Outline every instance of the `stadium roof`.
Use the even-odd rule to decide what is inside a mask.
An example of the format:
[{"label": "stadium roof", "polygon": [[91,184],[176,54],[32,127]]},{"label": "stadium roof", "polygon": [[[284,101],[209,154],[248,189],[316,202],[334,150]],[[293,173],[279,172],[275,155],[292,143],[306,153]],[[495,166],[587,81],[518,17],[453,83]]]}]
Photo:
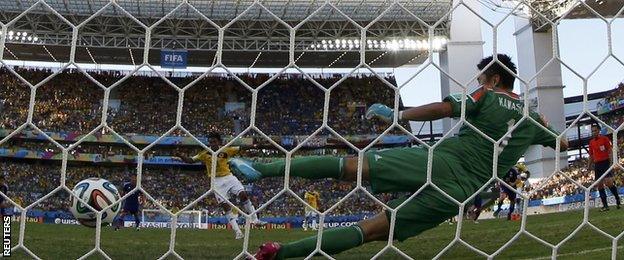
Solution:
[{"label": "stadium roof", "polygon": [[[587,6],[595,11],[600,15],[606,18],[610,18],[616,15],[624,6],[624,0],[591,0],[584,2]],[[581,4],[577,4],[575,8],[565,17],[571,19],[584,18],[597,18],[596,14],[591,11]]]},{"label": "stadium roof", "polygon": [[564,0],[552,1],[530,0],[532,7],[540,11],[541,15],[533,14],[532,18],[534,26],[538,31],[549,30],[549,23],[545,20],[548,19],[554,22],[560,19],[577,19],[598,18],[601,16],[607,19],[609,19],[617,15],[619,11],[624,8],[624,0]]},{"label": "stadium roof", "polygon": [[[7,31],[24,32],[40,41],[29,41],[27,37],[17,37],[7,41],[5,55],[21,60],[68,61],[73,29],[64,20],[76,25],[83,23],[78,32],[76,62],[107,64],[141,64],[144,55],[143,48],[146,43],[146,27],[154,26],[151,32],[149,60],[151,64],[160,64],[160,49],[187,49],[189,53],[189,66],[211,66],[218,46],[219,31],[212,24],[224,27],[233,19],[240,17],[224,30],[223,54],[222,63],[229,66],[282,67],[288,63],[290,31],[274,15],[293,27],[312,15],[295,33],[295,58],[299,58],[297,65],[304,67],[353,67],[359,63],[360,56],[355,45],[351,48],[343,43],[339,47],[327,50],[320,45],[322,41],[360,40],[363,27],[376,20],[367,31],[367,40],[411,40],[426,39],[428,35],[427,27],[421,23],[432,25],[442,20],[433,32],[437,36],[447,37],[451,0],[419,0],[403,1],[389,9],[394,0],[349,0],[333,1],[331,6],[320,0],[275,0],[261,1],[262,7],[251,1],[204,1],[192,0],[185,4],[175,1],[117,0],[115,4],[102,0],[75,1],[57,0],[46,0],[44,4],[31,0],[1,0],[0,5],[0,22],[7,23],[14,20]],[[387,51],[371,47],[372,51],[367,51],[366,62],[378,67],[396,67],[410,62],[418,64],[427,57],[425,49]],[[23,11],[29,12],[15,20]],[[97,14],[94,19],[89,19],[90,15]]]}]

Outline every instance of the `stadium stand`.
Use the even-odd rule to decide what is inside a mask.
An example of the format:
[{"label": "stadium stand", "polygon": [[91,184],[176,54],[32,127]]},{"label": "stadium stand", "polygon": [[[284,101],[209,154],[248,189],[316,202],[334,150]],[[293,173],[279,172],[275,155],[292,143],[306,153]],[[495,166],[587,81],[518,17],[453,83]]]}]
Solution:
[{"label": "stadium stand", "polygon": [[[102,107],[101,100],[103,92],[78,71],[65,70],[38,89],[33,123],[44,131],[78,135],[87,133],[98,125]],[[269,135],[308,135],[321,126],[323,93],[310,81],[301,78],[283,77],[266,86],[259,94],[257,117],[258,127]],[[250,93],[232,78],[220,76],[204,78],[186,93],[184,124],[190,132],[200,136],[216,131],[231,137],[241,131],[241,127],[249,124],[249,112],[247,107],[232,111],[225,111],[226,102],[248,104],[252,101]],[[164,113],[161,108],[176,105],[177,93],[160,78],[147,76],[132,76],[118,86],[123,95],[119,95],[120,105],[110,109],[109,123],[117,133],[128,134],[159,135],[165,132],[174,124],[175,116]],[[386,126],[382,123],[351,124],[355,120],[362,122],[365,108],[374,102],[393,103],[394,92],[374,76],[361,75],[347,79],[338,86],[330,101],[330,125],[337,131],[346,135],[362,135],[380,133]],[[154,196],[159,203],[168,208],[181,208],[202,194],[210,186],[203,167],[195,166],[190,169],[176,168],[148,168],[144,173],[143,186],[148,190],[160,190]],[[47,194],[60,183],[59,166],[56,162],[41,160],[23,160],[4,157],[2,161],[2,169],[11,188],[11,196],[18,202],[28,204]],[[17,129],[24,121],[27,115],[30,90],[6,69],[0,69],[0,82],[11,87],[0,90],[0,111],[9,115],[0,121],[0,128],[7,130]],[[78,181],[91,176],[100,176],[120,185],[130,173],[129,166],[109,165],[103,167],[85,163],[68,167],[67,184],[70,188]],[[98,154],[102,156],[130,155],[135,152],[123,145],[92,142],[85,142],[71,151],[71,155]],[[26,138],[12,138],[0,147],[13,151],[26,151],[58,153],[59,149],[50,143]],[[354,187],[334,182],[327,181],[321,185],[331,188],[321,190],[322,205],[326,208],[335,203]],[[302,209],[296,200],[290,196],[277,200],[262,213],[266,216],[286,216]],[[264,202],[282,187],[282,183],[264,181],[248,186],[254,203]],[[381,207],[359,195],[353,197],[353,208],[338,207],[334,213],[338,215],[351,214],[357,208],[359,212],[375,212]],[[147,153],[146,157],[197,153],[199,147],[179,146],[159,146]],[[63,193],[43,201],[35,208],[52,211],[66,211],[69,201]],[[34,81],[43,79],[52,74],[51,70],[29,69],[15,69],[20,75]],[[124,76],[117,72],[99,72],[89,74],[105,85]],[[214,214],[223,214],[213,199],[207,199],[196,205],[197,209],[205,209]],[[281,156],[275,150],[248,150],[246,155],[266,157]],[[301,196],[310,183],[302,180],[293,180],[290,187]],[[314,77],[321,85],[329,87],[342,76],[334,75],[328,78]],[[268,78],[265,74],[253,77],[247,76],[243,79],[251,84],[264,82]],[[186,78],[169,78],[176,84],[186,84],[196,78],[190,76]],[[319,153],[313,150],[302,150],[298,155]],[[347,154],[347,149],[331,151],[336,154]],[[381,195],[382,201],[388,201],[390,195]],[[176,179],[176,187],[169,181],[170,177]],[[144,208],[157,208],[148,202]],[[394,78],[386,77],[388,81],[396,84]]]},{"label": "stadium stand", "polygon": [[[62,72],[37,91],[34,123],[44,131],[55,132],[88,132],[99,124],[101,91],[94,87],[85,88],[88,79],[79,72],[68,70]],[[257,117],[258,126],[268,135],[281,136],[310,134],[321,125],[323,95],[312,82],[301,78],[282,77],[269,84],[259,93]],[[248,91],[233,79],[222,76],[211,76],[203,79],[187,93],[183,123],[191,132],[200,136],[216,131],[232,136],[240,132],[249,122],[247,106],[238,106],[238,110],[225,111],[226,103],[250,104],[252,98]],[[137,88],[145,91],[123,91],[118,108],[112,109],[109,122],[117,132],[127,134],[159,135],[165,132],[174,124],[175,115],[162,115],[161,106],[176,106],[177,92],[158,77],[144,76],[131,76],[119,88]],[[376,101],[381,100],[388,104],[392,103],[393,91],[382,86],[378,78],[361,75],[344,80],[330,101],[330,124],[336,131],[350,135],[367,135],[379,133],[386,127],[383,123],[349,123],[353,121],[363,122],[364,108]],[[162,205],[175,210],[183,207],[202,194],[210,184],[202,166],[187,167],[150,167],[145,170],[143,182],[144,189],[162,191],[151,195]],[[8,179],[12,197],[18,202],[30,203],[51,191],[60,181],[58,163],[49,161],[14,159],[5,156],[2,160],[2,171]],[[0,69],[0,83],[17,86],[18,91],[6,91],[13,88],[1,88],[0,112],[7,115],[0,122],[0,128],[9,130],[17,128],[27,115],[30,91],[5,69]],[[81,163],[68,168],[68,187],[89,176],[100,176],[121,184],[132,171],[132,166],[109,164],[104,167]],[[581,189],[557,174],[552,178],[533,183],[529,189],[543,188],[530,198],[536,200],[582,193]],[[620,104],[624,97],[624,84],[621,84],[597,104],[601,119],[615,128],[624,121]],[[98,154],[103,156],[130,155],[135,152],[123,145],[85,142],[72,151],[72,155],[87,154]],[[293,197],[282,196],[263,211],[262,216],[287,216],[301,214],[302,208]],[[321,183],[322,210],[335,203],[354,187],[327,180]],[[261,181],[247,187],[255,205],[266,201],[282,188],[282,182]],[[27,139],[14,138],[3,144],[3,148],[58,153],[58,149],[49,143]],[[381,207],[360,194],[349,198],[356,203],[344,203],[352,207],[337,207],[334,215],[347,215],[356,211],[373,213]],[[572,162],[563,172],[582,185],[589,186],[593,181],[593,175],[587,170],[585,158]],[[196,153],[199,147],[181,146],[159,146],[147,153],[146,157]],[[61,195],[46,200],[37,207],[43,210],[66,210],[68,199]],[[16,68],[17,72],[35,80],[41,80],[54,72],[48,70]],[[212,215],[223,214],[213,199],[204,199],[192,209],[207,210]],[[279,152],[269,149],[254,149],[246,151],[246,157],[268,158],[281,156]],[[101,72],[90,74],[105,85],[124,76],[118,72]],[[291,188],[298,194],[302,195],[311,182],[297,179],[290,182]],[[264,75],[246,76],[245,81],[252,84],[264,82],[268,77]],[[324,86],[329,86],[339,78],[337,74],[334,78],[314,78]],[[169,78],[174,84],[183,85],[195,79],[190,76],[186,78]],[[348,154],[347,149],[324,149],[320,153]],[[319,153],[318,149],[302,150],[298,155]],[[387,201],[397,194],[381,194],[380,201]],[[148,201],[144,208],[157,208]],[[176,178],[176,186],[166,180]],[[396,84],[392,76],[385,79]],[[624,138],[618,138],[621,146]]]},{"label": "stadium stand", "polygon": [[[79,71],[67,70],[60,73],[37,90],[33,123],[44,131],[87,132],[95,128],[100,122],[102,91]],[[291,135],[310,134],[320,126],[322,120],[323,92],[309,80],[286,76],[275,80],[259,92],[257,126],[268,135]],[[157,135],[164,133],[175,124],[175,108],[177,104],[177,92],[158,77],[142,76],[132,76],[117,86],[111,95],[120,101],[119,107],[111,107],[109,113],[109,124],[119,133]],[[251,93],[233,79],[221,76],[203,78],[186,93],[183,124],[189,131],[200,136],[216,131],[226,135],[234,135],[243,130],[243,126],[249,125],[249,105],[251,101]],[[330,102],[330,116],[329,125],[339,132],[347,135],[377,133],[384,129],[383,125],[368,122],[352,124],[353,120],[363,117],[366,106],[376,102],[392,104],[394,92],[374,76],[360,75],[348,78],[337,86]],[[3,118],[0,125],[3,129],[14,129],[24,122],[27,115],[30,90],[6,69],[0,69],[0,82],[11,87],[1,89],[2,109],[8,116]],[[19,74],[27,78],[41,79],[53,74],[48,70],[18,70]],[[120,79],[119,73],[99,73],[91,75],[101,82],[111,82]],[[336,74],[334,78],[317,78],[319,83],[328,88],[341,77]],[[246,104],[244,108],[227,111],[226,103]],[[191,76],[187,78],[171,78],[172,82],[185,84],[195,78]],[[257,75],[253,82],[267,80],[265,75]],[[394,78],[387,77],[388,82],[395,82]]]}]

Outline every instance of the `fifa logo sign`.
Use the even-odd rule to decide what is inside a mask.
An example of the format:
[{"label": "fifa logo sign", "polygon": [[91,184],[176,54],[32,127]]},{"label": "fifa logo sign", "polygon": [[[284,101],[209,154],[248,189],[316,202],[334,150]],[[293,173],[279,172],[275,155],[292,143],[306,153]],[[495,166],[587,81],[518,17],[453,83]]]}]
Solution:
[{"label": "fifa logo sign", "polygon": [[161,64],[160,62],[161,67],[166,68],[186,68],[187,62],[187,51],[185,50],[178,50],[164,49],[162,50],[161,51]]},{"label": "fifa logo sign", "polygon": [[185,61],[184,60],[182,56],[183,55],[173,54],[167,54],[165,55],[164,56],[164,60],[167,62],[173,62],[177,63]]}]

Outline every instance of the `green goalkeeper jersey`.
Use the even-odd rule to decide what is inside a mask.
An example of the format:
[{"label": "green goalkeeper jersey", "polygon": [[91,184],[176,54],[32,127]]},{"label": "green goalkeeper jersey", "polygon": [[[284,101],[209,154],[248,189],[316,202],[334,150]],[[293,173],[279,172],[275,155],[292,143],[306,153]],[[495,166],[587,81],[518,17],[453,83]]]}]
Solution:
[{"label": "green goalkeeper jersey", "polygon": [[[516,94],[499,89],[491,89],[481,88],[466,96],[466,121],[494,140],[499,140],[504,137],[500,145],[495,148],[501,152],[498,158],[497,173],[500,178],[522,157],[530,145],[541,145],[555,148],[557,132],[551,128],[547,130],[527,119],[523,120],[510,134],[506,133],[519,122],[523,115],[524,102]],[[492,176],[493,164],[494,144],[468,125],[464,124],[460,129],[458,135],[442,141],[434,151],[441,158],[447,162],[458,179],[466,179],[477,186],[481,185]],[[452,117],[461,117],[461,93],[448,96],[444,100],[452,105]],[[531,110],[529,116],[541,124],[545,124],[537,113]]]}]

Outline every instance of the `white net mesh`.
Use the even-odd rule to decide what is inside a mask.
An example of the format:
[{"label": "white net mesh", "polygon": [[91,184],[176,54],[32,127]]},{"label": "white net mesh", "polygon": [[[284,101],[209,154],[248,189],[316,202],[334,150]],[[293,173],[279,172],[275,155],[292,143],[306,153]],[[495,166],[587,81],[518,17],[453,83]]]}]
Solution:
[{"label": "white net mesh", "polygon": [[[34,2],[20,14],[5,21],[2,25],[2,31],[0,41],[0,55],[3,55],[0,60],[5,67],[20,80],[29,86],[31,94],[29,101],[28,112],[25,122],[0,141],[0,145],[27,128],[31,128],[43,136],[58,149],[62,151],[62,162],[60,178],[60,185],[46,195],[29,204],[20,205],[3,194],[2,196],[9,200],[19,209],[20,215],[19,239],[18,243],[12,250],[23,250],[34,258],[40,258],[31,251],[24,242],[27,212],[41,202],[46,200],[59,191],[71,192],[71,188],[66,182],[67,176],[68,160],[72,156],[71,152],[89,137],[103,131],[110,133],[120,139],[138,155],[137,166],[137,189],[143,192],[149,201],[159,209],[143,210],[146,217],[151,214],[166,215],[171,216],[171,233],[168,250],[161,258],[175,257],[182,258],[176,251],[176,244],[178,224],[183,223],[194,223],[201,224],[201,212],[195,211],[189,211],[198,203],[217,192],[214,188],[214,184],[200,197],[179,210],[173,211],[162,205],[142,186],[144,178],[144,164],[147,152],[166,137],[177,131],[193,138],[199,144],[213,155],[236,143],[234,138],[217,151],[212,150],[182,125],[185,93],[204,76],[208,75],[214,70],[221,70],[227,73],[247,89],[251,94],[250,117],[250,126],[240,132],[236,137],[241,137],[254,131],[284,154],[286,158],[286,175],[284,181],[284,188],[257,208],[257,212],[261,212],[281,196],[290,194],[301,204],[307,205],[307,203],[289,188],[290,179],[290,161],[300,148],[312,140],[323,131],[327,131],[356,151],[359,159],[358,167],[360,172],[364,154],[393,129],[411,137],[424,146],[429,148],[429,155],[427,183],[419,191],[414,193],[411,198],[418,196],[419,192],[427,187],[432,187],[437,190],[449,200],[460,206],[459,215],[460,216],[455,235],[449,244],[435,255],[435,258],[440,258],[449,250],[458,244],[465,246],[479,255],[488,258],[493,258],[497,256],[522,236],[527,236],[537,241],[552,250],[552,257],[556,258],[558,251],[566,242],[577,234],[583,227],[588,227],[608,238],[612,241],[611,258],[616,259],[618,249],[617,245],[622,234],[614,236],[601,230],[589,221],[589,194],[595,183],[587,186],[561,172],[557,171],[546,175],[552,177],[557,173],[562,174],[563,178],[568,180],[581,189],[585,195],[584,213],[582,223],[564,239],[557,243],[548,242],[526,230],[529,199],[541,188],[532,189],[532,191],[519,193],[518,196],[523,199],[521,225],[517,233],[507,242],[493,252],[488,253],[472,245],[462,238],[463,210],[474,196],[483,191],[493,182],[498,181],[509,188],[513,189],[498,177],[497,168],[498,155],[496,152],[493,159],[494,163],[492,177],[482,188],[465,201],[458,201],[447,194],[435,184],[431,182],[431,171],[433,152],[439,143],[432,145],[423,142],[401,124],[397,119],[400,103],[399,94],[404,85],[398,87],[387,81],[371,65],[388,53],[383,51],[379,56],[371,57],[367,54],[371,48],[364,44],[367,40],[367,35],[378,33],[369,31],[377,21],[389,13],[400,11],[412,19],[418,21],[428,36],[427,41],[422,43],[413,43],[424,51],[421,55],[427,57],[424,67],[429,66],[435,67],[445,77],[460,90],[463,92],[462,99],[466,100],[467,86],[475,81],[479,74],[477,73],[463,80],[456,79],[456,75],[446,72],[444,66],[433,62],[435,45],[439,44],[434,37],[441,24],[446,24],[452,18],[448,17],[456,10],[461,9],[471,12],[484,22],[490,25],[495,33],[500,24],[492,23],[479,16],[479,10],[473,10],[476,2],[470,1],[456,1],[449,3],[446,9],[430,11],[439,12],[446,15],[439,15],[439,21],[433,24],[426,23],[421,18],[404,7],[409,4],[401,1],[379,2],[375,11],[378,16],[366,24],[361,24],[362,18],[357,16],[359,12],[347,13],[343,12],[339,4],[332,2],[325,2],[302,14],[300,20],[296,23],[285,22],[282,17],[266,6],[271,6],[275,3],[256,1],[252,2],[240,11],[235,11],[236,17],[224,24],[216,23],[210,20],[221,14],[207,14],[195,7],[196,3],[189,1],[183,1],[174,5],[168,10],[163,10],[160,18],[151,21],[135,17],[135,10],[127,11],[128,7],[121,6],[117,1],[101,2],[94,12],[84,16],[81,20],[72,21],[68,20],[52,6],[45,0]],[[336,66],[342,57],[350,52],[355,52],[360,55],[360,60],[356,66],[350,70],[349,75],[360,70],[365,70],[375,75],[382,82],[394,91],[394,103],[395,119],[390,126],[365,147],[355,146],[338,131],[328,124],[330,108],[330,101],[332,90],[347,78],[346,76],[334,83],[328,88],[322,86],[300,68],[296,62],[302,58],[310,43],[303,43],[296,40],[297,30],[304,30],[301,26],[310,20],[317,12],[324,8],[331,10],[353,28],[360,42],[359,47],[342,52],[330,63],[329,67]],[[100,123],[83,138],[72,144],[67,146],[61,144],[48,135],[33,123],[33,116],[36,104],[35,98],[38,88],[55,77],[67,68],[74,68],[82,73],[103,91],[101,119]],[[173,88],[178,96],[175,118],[175,126],[147,145],[142,147],[137,146],[120,134],[113,128],[108,123],[111,96],[115,88],[119,86],[131,76],[138,75],[140,70],[147,68],[153,70],[165,83]],[[314,83],[323,93],[323,102],[322,125],[304,140],[292,149],[288,149],[276,142],[256,126],[256,118],[258,103],[258,92],[272,81],[287,72],[294,71],[303,74],[306,79]],[[162,22],[175,15],[185,7],[196,12],[195,16],[199,19],[213,27],[213,38],[202,44],[213,46],[215,51],[213,65],[203,74],[195,80],[181,87],[175,84],[155,69],[151,63],[150,56],[155,51],[149,47],[154,45],[152,41],[168,40],[159,38],[157,30]],[[283,27],[289,36],[289,41],[282,44],[281,48],[287,46],[288,52],[287,64],[272,77],[268,79],[258,87],[252,86],[232,73],[223,60],[224,55],[232,48],[232,43],[228,42],[227,34],[233,25],[252,10],[259,10],[262,15],[259,20],[271,19],[279,22],[279,26]],[[82,68],[77,60],[76,47],[92,44],[97,35],[88,37],[78,34],[88,23],[103,13],[107,13],[110,8],[117,10],[119,15],[126,16],[136,24],[128,27],[144,31],[146,36],[139,39],[126,39],[127,42],[119,43],[136,48],[143,48],[143,53],[130,52],[131,59],[134,66],[132,72],[121,78],[110,86],[105,86],[94,78],[89,72]],[[26,80],[11,68],[7,60],[19,59],[16,53],[12,52],[9,46],[15,36],[8,33],[19,24],[16,23],[28,12],[45,9],[61,23],[65,26],[64,30],[71,31],[71,37],[63,39],[57,38],[55,44],[69,46],[66,55],[58,52],[52,52],[46,48],[46,52],[56,62],[62,63],[61,69],[37,82]],[[571,14],[577,6],[589,11],[589,14],[602,20],[608,25],[608,57],[622,65],[621,60],[613,54],[613,48],[611,40],[614,32],[611,27],[612,21],[604,17],[582,1],[566,1],[562,4],[553,3],[552,6],[542,6],[546,1],[518,1],[506,6],[492,5],[492,1],[478,1],[485,7],[491,7],[500,12],[522,16],[531,16],[536,27],[550,29],[552,38],[547,41],[552,43],[552,50],[545,50],[552,53],[552,58],[541,68],[536,69],[536,73],[522,77],[515,74],[524,93],[529,93],[529,87],[534,86],[537,78],[549,64],[559,63],[571,70],[561,59],[559,49],[557,34],[557,19]],[[355,189],[342,198],[335,204],[323,212],[319,212],[320,218],[317,247],[310,257],[317,253],[321,254],[328,258],[332,258],[320,249],[320,243],[324,224],[327,215],[357,192],[362,193],[369,198],[379,204],[384,205],[385,209],[391,212],[391,230],[388,242],[373,258],[379,258],[391,250],[405,258],[411,259],[411,257],[398,248],[393,240],[394,234],[396,213],[403,205],[393,209],[387,206],[364,187],[360,173],[357,180]],[[587,104],[587,96],[588,92],[586,82],[591,75],[598,70],[598,65],[587,77],[579,76],[584,82],[582,93],[584,102],[582,112],[570,127],[563,132],[557,139],[565,138],[566,133],[570,131],[576,125],[583,115],[587,115],[607,126],[612,132],[617,133],[623,126],[611,127],[593,114]],[[442,141],[452,135],[454,131],[462,125],[472,127],[494,146],[495,150],[499,152],[506,139],[494,140],[466,121],[465,104],[462,108],[462,116],[456,123],[452,130],[441,138]],[[109,258],[101,246],[101,228],[98,224],[95,234],[95,247],[90,251],[81,257],[86,258],[97,253]],[[253,250],[249,244],[250,224],[245,224],[245,237],[240,253],[236,258],[250,256]],[[523,120],[528,120],[537,125],[541,125],[527,115],[530,102],[530,95],[524,95],[525,108]],[[213,156],[211,173],[213,178],[215,177],[217,156]],[[491,34],[494,44],[493,53],[498,53],[497,44],[497,34]],[[559,159],[560,153],[555,152],[555,168],[559,170]],[[249,64],[257,67],[256,63],[259,59],[260,53]],[[522,121],[510,126],[509,135]],[[312,44],[312,48],[327,48],[318,43]],[[617,161],[617,147],[614,146],[613,158]],[[248,219],[249,215],[242,210],[237,210]],[[238,209],[237,205],[228,201],[231,207]],[[418,70],[413,77],[417,77],[422,70]],[[618,164],[614,164],[611,168],[622,167]],[[93,61],[94,59],[89,51],[88,55]],[[374,47],[378,43],[369,43]],[[616,17],[623,11],[619,10]],[[547,14],[541,14],[545,9]],[[617,143],[616,136],[613,143]],[[337,49],[339,43],[335,43]],[[39,36],[43,37],[53,37],[51,36]],[[145,216],[144,220],[149,221]],[[33,39],[35,43],[38,39]],[[557,147],[557,151],[561,149]]]}]

